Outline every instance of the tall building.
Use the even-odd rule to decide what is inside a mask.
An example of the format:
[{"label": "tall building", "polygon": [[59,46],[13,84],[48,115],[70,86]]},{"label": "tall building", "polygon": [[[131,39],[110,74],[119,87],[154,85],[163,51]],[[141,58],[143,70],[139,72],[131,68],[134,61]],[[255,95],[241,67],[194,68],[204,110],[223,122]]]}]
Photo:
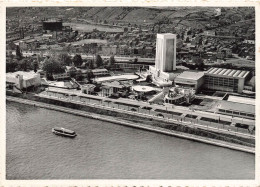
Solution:
[{"label": "tall building", "polygon": [[172,72],[176,70],[176,34],[167,33],[165,34],[157,34],[156,49],[156,51],[155,66],[149,66],[149,70],[151,75],[152,75],[154,82],[155,82],[159,85],[163,85],[167,84],[175,78],[176,74]]},{"label": "tall building", "polygon": [[156,53],[155,66],[156,70],[160,70],[162,72],[171,72],[175,70],[176,70],[176,36],[177,35],[168,33],[166,34],[157,34],[156,49]]}]

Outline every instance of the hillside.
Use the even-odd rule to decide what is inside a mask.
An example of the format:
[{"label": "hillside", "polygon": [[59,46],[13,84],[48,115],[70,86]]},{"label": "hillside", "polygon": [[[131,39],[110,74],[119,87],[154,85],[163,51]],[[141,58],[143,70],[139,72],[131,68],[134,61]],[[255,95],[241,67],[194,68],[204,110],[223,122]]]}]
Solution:
[{"label": "hillside", "polygon": [[224,25],[226,27],[237,22],[243,25],[245,19],[252,19],[252,23],[254,26],[255,10],[252,8],[243,7],[237,8],[221,8],[222,14],[217,20],[215,17],[216,13],[215,9],[218,7],[25,7],[19,7],[15,8],[7,8],[7,19],[16,17],[22,19],[36,17],[38,21],[45,17],[59,17],[64,19],[64,21],[86,20],[86,21],[115,23],[128,23],[140,25],[143,24],[153,24],[163,20],[167,20],[176,27],[180,25],[186,27],[192,27],[204,29],[214,29]]}]

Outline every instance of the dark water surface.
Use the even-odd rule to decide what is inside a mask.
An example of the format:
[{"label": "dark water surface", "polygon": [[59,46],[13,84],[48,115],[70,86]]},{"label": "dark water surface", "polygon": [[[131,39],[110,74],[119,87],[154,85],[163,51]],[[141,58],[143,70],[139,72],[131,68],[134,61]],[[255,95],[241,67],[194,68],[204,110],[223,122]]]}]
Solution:
[{"label": "dark water surface", "polygon": [[[156,133],[141,130],[122,126],[110,123],[55,111],[11,102],[7,102],[7,122],[6,126],[7,136],[7,144],[6,167],[7,179],[254,179],[254,172],[255,156],[251,154],[205,144]],[[75,139],[66,138],[54,135],[50,130],[55,126],[61,126],[76,131],[78,135]]]}]

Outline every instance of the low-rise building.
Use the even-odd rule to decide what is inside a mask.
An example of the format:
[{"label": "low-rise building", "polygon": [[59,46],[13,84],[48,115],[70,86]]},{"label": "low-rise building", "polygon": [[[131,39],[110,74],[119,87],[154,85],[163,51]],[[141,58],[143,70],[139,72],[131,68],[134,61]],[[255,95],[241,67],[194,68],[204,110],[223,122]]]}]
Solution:
[{"label": "low-rise building", "polygon": [[39,73],[35,73],[32,71],[30,72],[19,71],[11,73],[6,73],[6,86],[10,88],[14,88],[14,87],[22,90],[30,87],[36,87],[40,85],[41,85],[41,80],[40,75]]},{"label": "low-rise building", "polygon": [[201,88],[204,83],[204,72],[200,71],[184,71],[184,72],[178,75],[174,80],[175,85],[180,87],[194,89],[196,93]]},{"label": "low-rise building", "polygon": [[91,70],[94,76],[97,77],[102,76],[109,75],[109,74],[108,70],[103,68],[104,69],[95,69]]},{"label": "low-rise building", "polygon": [[253,44],[254,45],[255,44],[255,40],[244,40],[243,43],[248,44]]},{"label": "low-rise building", "polygon": [[19,42],[19,46],[21,50],[36,50],[37,47],[38,49],[39,43],[37,40],[33,39],[26,39],[28,40],[23,40]]},{"label": "low-rise building", "polygon": [[250,119],[255,119],[255,105],[243,103],[235,102],[228,101],[222,100],[218,106],[217,109],[217,113],[229,115],[235,117],[240,117]]},{"label": "low-rise building", "polygon": [[232,69],[216,68],[211,68],[206,72],[205,73],[205,82],[204,86],[207,90],[208,89],[220,91],[234,92],[238,93],[242,93],[242,92],[244,88],[245,81],[248,75],[249,75],[249,71],[239,70]]},{"label": "low-rise building", "polygon": [[174,87],[170,89],[168,94],[165,95],[164,100],[165,103],[174,104],[189,103],[193,100],[195,99],[195,90],[188,88]]},{"label": "low-rise building", "polygon": [[114,81],[112,82],[106,82],[102,83],[101,92],[101,96],[110,96],[115,93],[119,93],[117,92],[123,91],[129,88],[131,86],[127,84],[122,84],[122,83],[118,81]]},{"label": "low-rise building", "polygon": [[207,30],[209,31],[205,31],[204,30],[203,35],[210,36],[215,36],[216,34],[216,32],[212,30]]},{"label": "low-rise building", "polygon": [[81,92],[86,94],[90,94],[93,93],[96,86],[93,84],[85,84],[87,85],[82,85],[81,88]]},{"label": "low-rise building", "polygon": [[62,80],[70,78],[69,74],[66,72],[64,73],[56,73],[52,75],[54,80]]}]

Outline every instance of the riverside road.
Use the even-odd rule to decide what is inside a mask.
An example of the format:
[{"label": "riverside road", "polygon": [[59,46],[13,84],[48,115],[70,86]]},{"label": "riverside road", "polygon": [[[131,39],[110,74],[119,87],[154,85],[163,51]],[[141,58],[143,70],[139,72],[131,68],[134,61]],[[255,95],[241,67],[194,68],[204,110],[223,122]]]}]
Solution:
[{"label": "riverside road", "polygon": [[[255,135],[250,133],[245,129],[238,128],[232,125],[227,125],[216,122],[202,120],[205,119],[213,119],[225,122],[238,122],[242,123],[254,124],[254,120],[245,119],[223,115],[212,113],[200,111],[192,111],[184,107],[178,107],[176,106],[173,108],[157,105],[151,105],[147,106],[147,103],[146,103],[124,99],[120,103],[118,100],[96,96],[83,94],[77,92],[66,90],[50,88],[50,89],[39,94],[40,97],[45,97],[60,100],[79,103],[85,105],[94,106],[98,108],[105,108],[108,110],[116,110],[120,112],[138,115],[138,116],[142,117],[155,118],[162,121],[176,123],[192,127],[200,128],[206,130],[214,132],[220,132],[226,134],[230,134],[235,135],[241,137],[255,139]],[[167,113],[162,113],[161,110],[165,110],[166,109]],[[150,107],[149,109],[144,108],[146,107]],[[191,117],[196,116],[196,119]],[[123,102],[125,104],[121,104]]]}]

